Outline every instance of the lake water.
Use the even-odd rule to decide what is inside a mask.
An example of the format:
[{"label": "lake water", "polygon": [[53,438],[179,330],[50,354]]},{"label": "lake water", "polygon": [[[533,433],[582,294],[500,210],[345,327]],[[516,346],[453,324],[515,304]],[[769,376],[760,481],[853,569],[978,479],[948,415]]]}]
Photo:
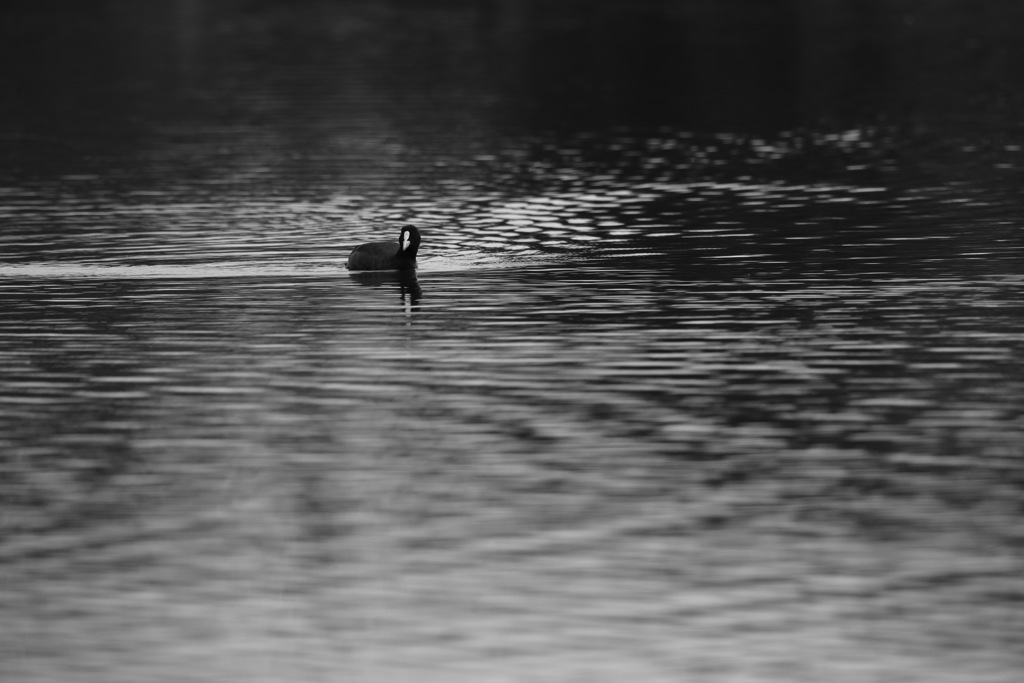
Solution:
[{"label": "lake water", "polygon": [[[62,14],[10,9],[0,30],[9,100],[0,109],[0,241],[0,679],[7,681],[501,682],[586,681],[1017,683],[1024,673],[1024,238],[1021,231],[1024,130],[1017,124],[1015,3],[908,10],[899,2],[794,4],[673,2],[613,3],[585,12],[571,3],[207,3],[68,3]],[[407,221],[424,233],[417,274],[349,273],[343,263],[355,243],[392,238]]]}]

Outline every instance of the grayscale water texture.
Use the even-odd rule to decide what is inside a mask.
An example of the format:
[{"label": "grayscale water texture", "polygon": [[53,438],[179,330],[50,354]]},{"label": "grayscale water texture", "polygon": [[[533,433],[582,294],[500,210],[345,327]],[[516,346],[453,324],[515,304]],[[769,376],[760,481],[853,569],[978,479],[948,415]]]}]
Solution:
[{"label": "grayscale water texture", "polygon": [[[14,683],[263,682],[1017,683],[1024,679],[1024,106],[1024,11],[1017,2],[688,1],[162,2],[14,3],[0,20],[0,467],[0,680]],[[343,266],[352,245],[396,237],[405,222],[423,231],[418,273],[349,273]]]}]

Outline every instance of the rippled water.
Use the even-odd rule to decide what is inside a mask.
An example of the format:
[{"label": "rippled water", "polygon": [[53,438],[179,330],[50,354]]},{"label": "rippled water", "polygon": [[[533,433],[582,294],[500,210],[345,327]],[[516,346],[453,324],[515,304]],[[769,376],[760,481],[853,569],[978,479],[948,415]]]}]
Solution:
[{"label": "rippled water", "polygon": [[[388,131],[349,116],[327,123],[338,102],[310,95],[311,113],[277,118],[284,99],[242,87],[271,123],[156,125],[141,149],[28,161],[0,176],[0,572],[0,678],[15,681],[945,681],[1016,682],[1024,669],[1024,535],[1020,524],[1024,463],[1024,323],[1019,138],[1012,128],[953,134],[940,126],[802,126],[769,133],[714,133],[669,126],[566,132],[427,131],[405,122]],[[420,226],[424,237],[418,274],[349,273],[342,267],[352,244],[390,237],[406,221]],[[260,63],[259,53],[199,60],[216,74]],[[8,140],[23,151],[27,132],[8,123]]]}]

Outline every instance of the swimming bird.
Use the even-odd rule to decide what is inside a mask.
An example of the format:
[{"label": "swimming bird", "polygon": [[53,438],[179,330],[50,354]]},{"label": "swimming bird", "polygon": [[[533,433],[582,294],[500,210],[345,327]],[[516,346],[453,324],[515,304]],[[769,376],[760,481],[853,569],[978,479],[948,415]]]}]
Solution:
[{"label": "swimming bird", "polygon": [[406,225],[401,228],[400,234],[397,242],[384,241],[367,243],[356,246],[349,255],[347,266],[348,270],[414,270],[416,266],[416,256],[421,240],[420,234],[417,228],[411,225]]}]

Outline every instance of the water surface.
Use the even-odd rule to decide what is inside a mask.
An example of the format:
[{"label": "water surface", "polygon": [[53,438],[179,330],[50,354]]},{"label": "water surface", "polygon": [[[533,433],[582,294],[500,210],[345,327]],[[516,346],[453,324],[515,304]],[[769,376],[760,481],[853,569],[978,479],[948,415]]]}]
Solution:
[{"label": "water surface", "polygon": [[[770,111],[771,131],[743,125],[742,107],[715,106],[734,115],[732,130],[711,130],[650,99],[637,111],[597,109],[626,122],[587,119],[527,73],[552,39],[587,44],[608,27],[554,11],[525,18],[450,5],[409,15],[388,5],[246,11],[174,2],[178,28],[161,32],[159,19],[120,8],[109,16],[172,41],[147,47],[104,19],[84,17],[85,37],[117,35],[148,56],[113,72],[79,66],[108,91],[135,95],[118,105],[80,93],[81,115],[71,129],[57,102],[25,98],[35,118],[4,110],[5,141],[17,162],[0,176],[0,567],[0,675],[18,681],[837,681],[1018,681],[1024,665],[1021,505],[1024,384],[1019,130],[986,118],[974,128],[926,117],[793,120],[785,110]],[[425,235],[417,274],[350,274],[342,267],[352,244],[391,237],[407,221]],[[465,54],[502,55],[506,80],[483,79]],[[574,90],[600,105],[594,75],[566,60]],[[671,22],[711,20],[699,3],[672,3]],[[417,90],[405,70],[419,53],[436,56],[416,73],[433,82]],[[439,53],[423,49],[420,25],[451,39]],[[506,98],[528,84],[537,88],[517,111]],[[32,12],[17,16],[28,36],[42,24]],[[706,55],[729,42],[691,43]]]}]

